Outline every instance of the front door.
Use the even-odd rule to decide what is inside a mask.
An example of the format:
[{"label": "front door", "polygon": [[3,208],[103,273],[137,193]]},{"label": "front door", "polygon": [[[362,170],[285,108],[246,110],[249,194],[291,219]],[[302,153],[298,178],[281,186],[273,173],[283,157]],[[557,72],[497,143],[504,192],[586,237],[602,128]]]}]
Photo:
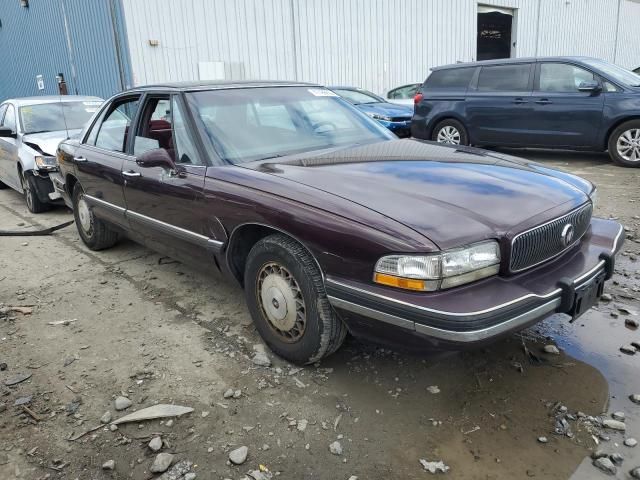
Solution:
[{"label": "front door", "polygon": [[604,106],[604,95],[601,91],[591,92],[583,92],[578,89],[585,82],[600,81],[597,75],[581,67],[565,63],[546,62],[538,64],[532,99],[533,114],[530,119],[536,146],[561,147],[573,148],[580,147],[593,147],[597,145]]},{"label": "front door", "polygon": [[528,123],[528,118],[531,113],[531,93],[533,81],[533,65],[529,63],[514,63],[510,64],[483,66],[478,75],[468,90],[465,103],[467,126],[472,144],[487,145],[506,145],[519,146],[528,143],[530,129]]},{"label": "front door", "polygon": [[132,123],[136,116],[140,99],[139,95],[123,98],[107,106],[99,118],[94,124],[83,142],[76,151],[73,161],[79,181],[84,190],[85,198],[90,205],[97,210],[99,216],[115,224],[127,227],[128,223],[125,217],[126,206],[123,192],[124,179],[122,170],[125,162],[131,158],[128,153],[129,136]]},{"label": "front door", "polygon": [[[22,192],[21,183],[18,174],[18,139],[11,137],[0,137],[0,181],[17,190]],[[17,124],[15,107],[11,104],[5,104],[0,109],[0,126],[11,130],[12,132],[17,133]]]},{"label": "front door", "polygon": [[[184,109],[177,96],[148,94],[145,100],[133,142],[133,156],[125,162],[123,169],[127,215],[133,230],[151,247],[174,257],[199,262],[212,262],[214,257],[208,253],[209,236],[205,230],[206,216],[203,207],[203,191],[206,167],[195,147],[185,122]],[[158,150],[165,150],[171,162],[161,166],[145,166],[141,156]]]}]

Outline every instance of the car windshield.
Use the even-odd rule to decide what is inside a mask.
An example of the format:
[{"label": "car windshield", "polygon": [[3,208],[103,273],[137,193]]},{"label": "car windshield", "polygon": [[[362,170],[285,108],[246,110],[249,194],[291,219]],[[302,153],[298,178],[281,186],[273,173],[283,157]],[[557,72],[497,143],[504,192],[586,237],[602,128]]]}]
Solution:
[{"label": "car windshield", "polygon": [[383,99],[373,94],[373,93],[361,90],[339,89],[333,89],[333,91],[347,100],[354,105],[365,104],[377,103],[386,102]]},{"label": "car windshield", "polygon": [[61,102],[29,105],[20,107],[19,111],[22,129],[25,134],[67,130],[81,129],[101,105],[101,101],[88,101],[66,102]]},{"label": "car windshield", "polygon": [[378,124],[359,112],[324,87],[274,87],[215,90],[187,93],[187,99],[196,116],[201,120],[206,134],[219,155],[224,159],[235,164],[336,147],[377,142],[395,137]]},{"label": "car windshield", "polygon": [[605,61],[594,59],[584,61],[589,65],[602,71],[606,75],[615,81],[622,83],[626,85],[635,87],[640,86],[640,75],[637,74],[631,71]]}]

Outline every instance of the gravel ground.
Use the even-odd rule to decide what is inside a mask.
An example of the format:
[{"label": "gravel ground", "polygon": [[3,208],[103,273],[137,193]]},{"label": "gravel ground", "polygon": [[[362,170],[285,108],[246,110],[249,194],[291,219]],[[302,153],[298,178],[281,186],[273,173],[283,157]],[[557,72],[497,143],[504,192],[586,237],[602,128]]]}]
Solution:
[{"label": "gravel ground", "polygon": [[[628,471],[640,465],[640,447],[623,446],[623,440],[640,436],[640,407],[627,398],[640,392],[639,355],[624,355],[618,348],[640,340],[638,332],[624,325],[627,318],[640,320],[638,242],[628,240],[607,293],[612,296],[572,325],[558,315],[523,333],[481,350],[455,353],[408,353],[350,339],[338,353],[316,366],[300,369],[269,354],[271,367],[256,366],[251,359],[262,347],[238,288],[125,240],[109,251],[91,252],[82,245],[73,226],[46,237],[1,237],[0,242],[0,305],[28,307],[0,315],[0,378],[0,479],[149,479],[170,463],[174,473],[163,478],[214,479],[268,478],[305,479],[430,479],[429,469],[450,469],[437,475],[454,479],[599,478],[606,476],[592,465],[591,453],[625,455],[616,478],[629,478]],[[583,175],[599,185],[598,216],[617,218],[629,228],[629,238],[639,229],[640,171],[611,166],[605,155],[534,152],[515,153]],[[62,207],[41,215],[29,214],[17,192],[0,191],[0,230],[55,225],[71,218]],[[147,420],[111,426],[101,423],[156,404],[173,404],[193,408],[192,412],[173,419]],[[617,411],[625,414],[626,433],[601,428],[600,420]],[[116,397],[127,397],[132,405],[121,411],[115,410]],[[11,386],[21,375],[30,377]]]}]

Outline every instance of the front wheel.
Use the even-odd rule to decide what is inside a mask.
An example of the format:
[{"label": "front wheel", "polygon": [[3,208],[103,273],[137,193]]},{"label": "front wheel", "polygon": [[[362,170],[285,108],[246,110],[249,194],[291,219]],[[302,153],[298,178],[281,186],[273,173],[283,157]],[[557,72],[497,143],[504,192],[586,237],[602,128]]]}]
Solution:
[{"label": "front wheel", "polygon": [[467,131],[462,123],[454,119],[445,119],[437,124],[432,133],[432,140],[440,143],[452,145],[468,145],[469,143]]},{"label": "front wheel", "polygon": [[608,142],[608,148],[609,154],[613,161],[621,166],[630,167],[640,167],[640,120],[632,120],[619,125],[612,133]]},{"label": "front wheel", "polygon": [[89,206],[85,198],[84,192],[80,184],[76,183],[73,192],[73,211],[76,225],[80,236],[86,246],[93,250],[102,250],[112,246],[118,241],[118,233],[110,228],[107,224],[95,216],[95,214]]},{"label": "front wheel", "polygon": [[269,347],[278,355],[296,364],[308,364],[316,362],[337,350],[343,342],[347,332],[346,327],[333,310],[327,298],[321,274],[317,265],[311,256],[298,242],[284,235],[274,234],[259,241],[251,250],[247,258],[244,280],[246,300],[256,328]]},{"label": "front wheel", "polygon": [[51,206],[50,204],[40,201],[37,191],[36,181],[31,173],[20,172],[20,179],[25,201],[29,211],[33,213],[41,213],[50,210]]}]

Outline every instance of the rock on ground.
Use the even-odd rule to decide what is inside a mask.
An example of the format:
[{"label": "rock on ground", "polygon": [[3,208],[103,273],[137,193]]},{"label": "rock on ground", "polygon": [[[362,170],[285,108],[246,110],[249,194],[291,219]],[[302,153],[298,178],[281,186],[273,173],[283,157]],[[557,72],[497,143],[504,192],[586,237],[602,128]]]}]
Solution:
[{"label": "rock on ground", "polygon": [[120,411],[124,410],[128,408],[132,405],[132,401],[129,399],[123,396],[119,396],[115,398],[114,404],[115,410]]},{"label": "rock on ground", "polygon": [[637,440],[634,438],[628,438],[624,440],[624,445],[628,447],[635,447],[637,444]]},{"label": "rock on ground", "polygon": [[631,478],[640,479],[640,467],[637,467],[630,471]]},{"label": "rock on ground", "polygon": [[604,458],[599,458],[593,462],[593,465],[604,472],[610,475],[615,475],[617,471],[616,466],[612,463],[610,459],[603,457]]},{"label": "rock on ground", "polygon": [[625,423],[622,422],[617,420],[611,419],[607,419],[603,420],[602,425],[607,428],[620,431],[625,431],[626,427]]},{"label": "rock on ground", "polygon": [[151,450],[155,452],[159,451],[162,447],[162,440],[160,436],[156,436],[152,438],[153,439],[149,442],[148,446]]},{"label": "rock on ground", "polygon": [[229,453],[229,459],[233,464],[237,465],[241,465],[246,461],[248,454],[248,446],[242,446],[234,450]]},{"label": "rock on ground", "polygon": [[340,442],[336,441],[335,441],[329,445],[329,451],[334,455],[341,455],[343,451]]},{"label": "rock on ground", "polygon": [[100,419],[100,422],[104,424],[106,424],[110,423],[112,419],[112,415],[110,411],[108,411],[104,413]]},{"label": "rock on ground", "polygon": [[543,352],[550,354],[558,355],[560,354],[560,350],[554,345],[546,345],[543,350],[545,351]]},{"label": "rock on ground", "polygon": [[[196,476],[195,472],[190,474],[189,473],[194,463],[182,460],[173,465],[171,468],[156,479],[154,480],[193,480]],[[186,477],[189,475],[193,475],[188,478]]]},{"label": "rock on ground", "polygon": [[444,464],[443,460],[430,462],[424,459],[420,459],[420,463],[425,470],[432,474],[435,474],[439,472],[446,473],[450,470],[450,467]]},{"label": "rock on ground", "polygon": [[115,466],[115,461],[113,460],[108,460],[102,464],[102,469],[107,470],[114,470]]},{"label": "rock on ground", "polygon": [[155,458],[150,470],[153,473],[162,473],[166,471],[170,466],[173,460],[174,456],[173,454],[163,452],[163,453],[158,454]]},{"label": "rock on ground", "polygon": [[611,417],[615,420],[621,421],[621,422],[625,420],[625,413],[621,411],[619,411],[612,413]]},{"label": "rock on ground", "polygon": [[252,359],[253,364],[257,366],[266,367],[270,367],[271,365],[271,361],[266,353],[267,352],[259,351],[258,350]]},{"label": "rock on ground", "polygon": [[640,404],[640,394],[633,394],[629,396],[629,398],[633,403]]}]

